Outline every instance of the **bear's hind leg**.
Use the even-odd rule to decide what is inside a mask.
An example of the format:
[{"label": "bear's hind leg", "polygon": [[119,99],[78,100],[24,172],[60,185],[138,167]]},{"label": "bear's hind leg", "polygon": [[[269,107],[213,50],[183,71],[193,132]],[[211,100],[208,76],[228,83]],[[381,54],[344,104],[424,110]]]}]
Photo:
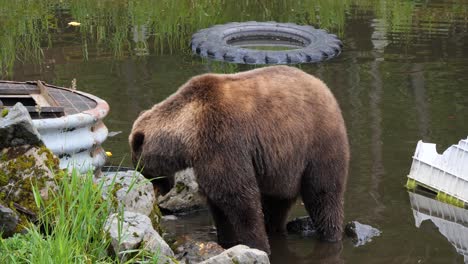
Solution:
[{"label": "bear's hind leg", "polygon": [[324,159],[320,161],[315,162],[307,167],[303,175],[301,185],[301,195],[305,206],[313,222],[318,234],[322,240],[333,242],[338,241],[342,239],[344,211],[343,213],[344,201],[344,191],[347,174],[347,158],[341,159],[337,158]]}]

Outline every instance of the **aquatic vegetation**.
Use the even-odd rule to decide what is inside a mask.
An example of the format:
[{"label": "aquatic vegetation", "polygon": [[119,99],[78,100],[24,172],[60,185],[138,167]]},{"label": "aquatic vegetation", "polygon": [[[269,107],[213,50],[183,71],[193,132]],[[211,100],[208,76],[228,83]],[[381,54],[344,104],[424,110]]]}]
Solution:
[{"label": "aquatic vegetation", "polygon": [[410,43],[410,39],[417,38],[419,34],[411,34],[411,23],[420,23],[427,32],[441,30],[433,27],[431,22],[436,18],[443,17],[447,27],[458,21],[468,21],[468,11],[462,0],[455,0],[452,5],[442,8],[431,7],[426,4],[410,1],[360,0],[307,0],[297,1],[291,0],[258,2],[246,0],[233,1],[221,0],[179,1],[163,0],[159,1],[143,0],[102,1],[90,0],[77,1],[63,0],[22,0],[16,1],[0,0],[0,43],[0,74],[7,76],[11,73],[15,62],[32,62],[37,65],[44,64],[44,48],[51,48],[57,36],[66,37],[81,50],[81,54],[75,54],[71,57],[87,60],[92,53],[95,58],[101,56],[119,58],[126,56],[146,56],[150,54],[170,54],[176,52],[190,53],[188,46],[192,34],[200,29],[219,24],[235,21],[271,21],[307,24],[326,29],[343,37],[348,14],[354,10],[353,5],[367,8],[383,26],[383,32],[396,32]]},{"label": "aquatic vegetation", "polygon": [[[130,0],[122,1],[97,1],[93,0],[75,1],[42,0],[36,1],[23,0],[15,1],[0,0],[0,22],[2,26],[0,37],[2,44],[0,48],[0,67],[3,76],[11,73],[16,58],[22,61],[32,61],[39,66],[44,58],[43,47],[51,47],[52,40],[57,33],[69,35],[79,34],[83,60],[88,58],[90,52],[96,52],[103,55],[109,52],[116,58],[128,55],[143,56],[152,53],[171,53],[182,50],[188,51],[188,44],[191,34],[200,29],[225,22],[257,20],[261,21],[274,20],[281,22],[294,22],[304,24],[310,24],[342,33],[344,23],[345,9],[349,6],[350,0],[342,1],[335,0],[303,1],[273,1],[260,4],[245,0],[233,2],[208,0],[198,1],[172,1],[168,0],[156,1],[145,0],[141,1]],[[79,27],[73,25],[79,22]]]},{"label": "aquatic vegetation", "polygon": [[7,76],[12,70],[15,60],[22,61],[31,61],[35,63],[40,64],[43,54],[42,48],[48,46],[47,41],[50,37],[49,30],[55,28],[52,21],[53,17],[49,12],[48,1],[12,1],[2,0],[0,3],[0,34],[0,61],[0,73]]}]

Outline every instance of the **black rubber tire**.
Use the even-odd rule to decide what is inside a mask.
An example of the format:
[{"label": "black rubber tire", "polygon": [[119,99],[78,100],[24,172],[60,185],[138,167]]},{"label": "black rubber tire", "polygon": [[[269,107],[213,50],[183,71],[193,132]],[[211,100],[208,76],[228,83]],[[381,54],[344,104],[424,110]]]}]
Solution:
[{"label": "black rubber tire", "polygon": [[[193,52],[201,56],[220,61],[224,61],[243,64],[287,64],[310,63],[326,60],[337,56],[341,52],[342,44],[336,35],[327,33],[325,30],[317,29],[311,26],[303,26],[291,23],[263,22],[258,22],[252,21],[239,23],[235,22],[222,25],[216,25],[212,27],[198,31],[192,37],[191,44],[191,48]],[[299,48],[290,50],[259,50],[243,48],[238,46],[230,45],[229,42],[245,39],[256,39],[256,37],[261,38],[268,38],[272,39],[298,43]]]}]

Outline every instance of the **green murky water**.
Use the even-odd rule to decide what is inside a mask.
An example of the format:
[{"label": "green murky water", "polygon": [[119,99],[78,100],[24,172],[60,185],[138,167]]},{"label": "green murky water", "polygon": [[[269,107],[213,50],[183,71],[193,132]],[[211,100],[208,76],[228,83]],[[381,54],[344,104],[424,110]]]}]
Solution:
[{"label": "green murky water", "polygon": [[[349,239],[334,247],[309,238],[293,236],[273,241],[272,263],[462,263],[467,244],[443,236],[433,222],[425,221],[417,229],[409,195],[404,188],[416,142],[420,139],[438,143],[439,152],[468,134],[468,0],[411,1],[355,0],[254,1],[242,0],[235,1],[219,0],[142,1],[120,0],[116,1],[0,0],[0,68],[3,79],[20,80],[44,80],[49,83],[66,86],[76,77],[78,89],[101,97],[111,105],[111,111],[105,122],[110,131],[123,131],[118,135],[108,139],[104,147],[115,154],[110,162],[129,164],[127,137],[133,121],[140,111],[167,97],[191,76],[211,71],[224,72],[247,70],[252,67],[207,62],[191,55],[188,45],[191,33],[214,24],[235,21],[276,21],[315,25],[339,35],[345,46],[339,57],[321,64],[301,65],[302,69],[323,79],[332,89],[341,105],[347,124],[352,150],[352,159],[346,199],[346,219],[370,224],[382,230],[383,234],[365,246],[355,248]],[[177,227],[178,232],[206,233],[210,222],[206,214],[188,219]],[[299,203],[291,216],[306,214]],[[451,233],[460,234],[468,226],[466,222]],[[80,27],[68,26],[70,21],[81,22]]]}]

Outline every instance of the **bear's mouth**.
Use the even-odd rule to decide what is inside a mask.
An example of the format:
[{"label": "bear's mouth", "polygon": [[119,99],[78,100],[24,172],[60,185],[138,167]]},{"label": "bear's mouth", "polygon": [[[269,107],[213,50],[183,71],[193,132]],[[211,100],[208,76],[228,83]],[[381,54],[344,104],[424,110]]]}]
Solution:
[{"label": "bear's mouth", "polygon": [[154,189],[156,193],[161,195],[164,196],[171,191],[174,187],[174,176],[162,176],[152,177],[150,178],[143,174],[146,178],[150,180],[153,185]]}]

